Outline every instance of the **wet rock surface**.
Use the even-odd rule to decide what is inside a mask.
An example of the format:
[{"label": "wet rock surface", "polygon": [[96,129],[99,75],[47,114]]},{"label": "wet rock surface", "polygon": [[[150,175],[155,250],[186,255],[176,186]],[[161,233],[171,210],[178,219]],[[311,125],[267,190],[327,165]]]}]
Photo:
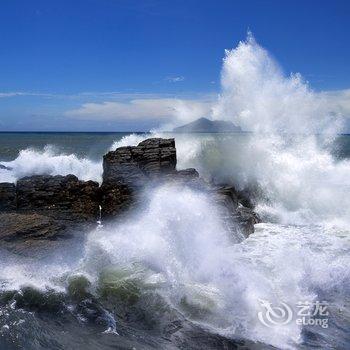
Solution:
[{"label": "wet rock surface", "polygon": [[[71,226],[67,226],[64,222],[61,222],[50,217],[39,214],[30,214],[28,213],[24,214],[13,212],[4,212],[0,214],[0,249],[3,248],[8,251],[24,256],[33,257],[39,259],[52,254],[55,248],[64,244],[72,245],[67,243],[71,239],[58,239],[61,238],[69,238],[73,237],[68,233]],[[3,250],[0,250],[0,254],[3,254]]]},{"label": "wet rock surface", "polygon": [[150,181],[154,181],[167,174],[174,172],[176,167],[176,156],[175,139],[150,138],[140,143],[136,146],[121,147],[106,154],[103,159],[103,182],[101,186],[101,200],[102,214],[103,218],[110,218],[136,206],[141,200],[139,195],[142,190]]},{"label": "wet rock surface", "polygon": [[15,210],[16,208],[16,189],[15,184],[11,183],[0,183],[0,211],[8,211]]},{"label": "wet rock surface", "polygon": [[100,190],[101,196],[101,215],[103,219],[113,218],[126,212],[135,207],[137,201],[137,197],[138,191],[127,185],[121,182],[113,181],[104,181],[101,186]]},{"label": "wet rock surface", "polygon": [[252,206],[248,207],[245,207],[246,201],[242,201],[239,192],[232,186],[222,185],[214,188],[215,195],[214,197],[216,202],[221,209],[221,213],[222,219],[225,225],[228,230],[234,233],[243,235],[242,238],[247,237],[254,232],[254,225],[260,222],[259,216],[253,211]]},{"label": "wet rock surface", "polygon": [[34,214],[6,213],[0,213],[0,239],[3,240],[10,241],[18,239],[26,239],[33,238],[37,239],[44,238],[53,238],[60,232],[66,228],[64,224],[47,216],[34,213]]},{"label": "wet rock surface", "polygon": [[47,242],[62,237],[68,237],[73,233],[87,232],[88,229],[94,227],[99,217],[99,184],[92,181],[81,181],[74,175],[60,176],[37,175],[20,179],[16,184],[0,183],[0,245],[18,252],[29,250],[33,246],[46,248],[52,245]]},{"label": "wet rock surface", "polygon": [[136,146],[121,147],[106,154],[103,159],[103,182],[118,182],[128,184],[133,187],[143,186],[148,179],[157,177],[161,175],[175,171],[176,165],[176,156],[175,139],[150,138],[140,143]]},{"label": "wet rock surface", "polygon": [[18,240],[52,240],[74,230],[85,231],[89,228],[94,227],[101,214],[104,220],[121,217],[143,202],[145,192],[162,183],[174,183],[209,193],[221,209],[222,219],[228,229],[235,233],[240,232],[245,238],[254,231],[254,225],[259,221],[259,217],[253,211],[253,204],[249,199],[249,193],[237,191],[233,186],[221,185],[215,185],[207,182],[201,178],[196,170],[192,168],[180,170],[176,170],[176,151],[174,139],[151,138],[131,147],[121,147],[106,154],[103,159],[103,181],[100,187],[97,182],[89,181],[81,181],[75,175],[60,176],[38,175],[26,177],[18,180],[17,184],[5,183],[0,183],[0,241],[7,242]]},{"label": "wet rock surface", "polygon": [[37,176],[26,177],[19,180],[16,187],[17,193],[17,210],[20,212],[30,212],[41,213],[53,218],[61,220],[76,221],[97,221],[99,213],[99,183],[91,181],[80,181],[75,175],[57,176],[35,175]]}]

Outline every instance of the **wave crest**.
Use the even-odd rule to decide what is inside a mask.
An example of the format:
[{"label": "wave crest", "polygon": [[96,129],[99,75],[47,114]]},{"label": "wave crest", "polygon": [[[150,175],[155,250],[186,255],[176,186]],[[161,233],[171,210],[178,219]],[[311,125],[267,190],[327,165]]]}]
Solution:
[{"label": "wave crest", "polygon": [[1,163],[12,170],[8,170],[0,169],[0,182],[15,182],[20,178],[25,176],[46,174],[44,175],[65,175],[72,174],[83,180],[94,180],[100,182],[102,178],[102,162],[95,162],[87,158],[80,158],[73,154],[62,154],[50,146],[46,146],[42,151],[36,150],[30,148],[20,151],[18,156],[15,160]]}]

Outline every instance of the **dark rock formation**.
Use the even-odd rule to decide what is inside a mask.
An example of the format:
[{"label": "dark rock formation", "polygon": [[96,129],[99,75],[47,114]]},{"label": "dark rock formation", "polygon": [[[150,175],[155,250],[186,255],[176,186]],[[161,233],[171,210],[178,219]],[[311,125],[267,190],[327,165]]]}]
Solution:
[{"label": "dark rock formation", "polygon": [[208,188],[208,184],[201,178],[196,170],[192,168],[187,168],[189,169],[177,170],[172,172],[166,175],[160,179],[158,181],[155,185],[163,183],[172,183],[184,186],[189,186],[194,189],[206,191]]},{"label": "dark rock formation", "polygon": [[[101,206],[103,218],[123,218],[123,214],[141,204],[145,204],[144,198],[145,190],[162,183],[175,183],[181,186],[187,186],[211,194],[221,210],[222,221],[231,232],[241,232],[245,237],[254,232],[254,226],[259,220],[258,216],[252,211],[252,204],[247,193],[238,191],[232,186],[214,185],[203,180],[195,169],[176,170],[176,151],[174,139],[166,139],[152,138],[142,142],[136,146],[119,148],[106,154],[103,159],[103,182],[100,188],[98,183],[91,181],[81,181],[75,175],[59,176],[38,175],[22,178],[16,184],[0,183],[0,242],[10,242],[16,250],[25,251],[28,246],[38,246],[37,242],[53,241],[72,232],[85,230],[95,225],[99,218]],[[23,242],[18,245],[12,242],[17,241]]]},{"label": "dark rock formation", "polygon": [[185,181],[192,180],[197,180],[195,179],[199,178],[199,174],[196,169],[192,168],[188,168],[188,169],[179,170],[172,174],[174,178],[182,180],[187,180]]},{"label": "dark rock formation", "polygon": [[254,233],[254,225],[260,222],[261,222],[261,220],[258,214],[254,212],[251,208],[240,206],[233,214],[233,216],[234,220],[238,223],[242,233],[247,237],[248,236],[253,233]]},{"label": "dark rock formation", "polygon": [[236,189],[232,186],[227,186],[224,185],[217,188],[215,188],[215,190],[217,194],[219,199],[218,201],[224,206],[230,208],[231,211],[235,211],[237,208],[239,203],[238,202],[238,198]]},{"label": "dark rock formation", "polygon": [[137,204],[140,191],[149,181],[159,179],[159,177],[175,172],[176,162],[176,151],[174,139],[151,138],[142,142],[137,146],[121,147],[106,154],[103,159],[103,182],[101,188],[101,199],[102,213],[104,217],[111,217]]},{"label": "dark rock formation", "polygon": [[86,222],[77,226],[71,225],[71,222],[60,221],[44,215],[38,214],[10,212],[4,212],[0,214],[0,255],[4,256],[8,252],[18,254],[26,257],[40,259],[62,255],[62,251],[66,251],[73,255],[80,252],[83,246],[83,241],[84,237],[83,232],[88,232],[91,227]]},{"label": "dark rock formation", "polygon": [[73,175],[63,176],[52,176],[42,175],[22,178],[16,184],[0,184],[0,246],[21,254],[38,256],[60,244],[57,240],[58,237],[70,237],[75,233],[86,231],[94,227],[99,216],[99,187],[98,183],[91,181],[84,182],[79,180]]},{"label": "dark rock formation", "polygon": [[142,142],[137,146],[121,147],[106,154],[103,159],[103,182],[118,182],[130,185],[132,187],[136,187],[144,185],[145,181],[163,174],[174,171],[176,166],[176,151],[174,139],[169,139],[151,138]]},{"label": "dark rock formation", "polygon": [[134,207],[139,193],[137,190],[135,190],[127,185],[120,182],[115,182],[112,180],[103,182],[100,189],[101,197],[101,206],[102,210],[101,213],[103,218],[111,218],[116,216]]},{"label": "dark rock formation", "polygon": [[234,233],[240,232],[246,237],[255,232],[254,231],[254,225],[260,222],[259,216],[250,208],[243,206],[239,192],[232,186],[228,186],[222,185],[223,186],[214,187],[215,197],[216,202],[221,209],[221,213],[222,219],[225,225],[228,230]]},{"label": "dark rock formation", "polygon": [[17,239],[52,238],[65,229],[65,226],[61,223],[49,217],[38,214],[30,214],[8,213],[0,213],[0,240],[12,241]]},{"label": "dark rock formation", "polygon": [[16,209],[16,188],[14,184],[12,183],[0,183],[0,211],[11,211]]},{"label": "dark rock formation", "polygon": [[79,180],[75,175],[59,176],[37,175],[36,176],[26,177],[17,181],[17,210],[21,212],[38,213],[60,220],[76,221],[97,221],[99,213],[99,186],[97,182],[89,181],[85,182]]}]

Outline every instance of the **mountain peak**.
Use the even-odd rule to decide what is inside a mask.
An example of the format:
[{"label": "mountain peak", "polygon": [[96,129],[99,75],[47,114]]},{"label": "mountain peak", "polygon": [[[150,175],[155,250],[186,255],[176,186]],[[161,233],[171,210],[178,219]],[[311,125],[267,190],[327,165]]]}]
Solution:
[{"label": "mountain peak", "polygon": [[184,125],[173,129],[173,132],[186,133],[214,133],[235,132],[240,132],[243,130],[238,126],[229,121],[217,120],[210,120],[204,117],[202,117],[194,121]]}]

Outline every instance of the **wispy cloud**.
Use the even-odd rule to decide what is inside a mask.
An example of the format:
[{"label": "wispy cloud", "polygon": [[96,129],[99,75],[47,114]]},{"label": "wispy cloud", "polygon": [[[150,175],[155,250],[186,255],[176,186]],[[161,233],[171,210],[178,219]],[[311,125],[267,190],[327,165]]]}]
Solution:
[{"label": "wispy cloud", "polygon": [[183,76],[168,76],[164,79],[167,81],[171,83],[181,82],[185,80],[185,77]]},{"label": "wispy cloud", "polygon": [[86,120],[107,121],[154,120],[158,120],[163,124],[175,124],[179,122],[186,122],[210,114],[213,105],[213,101],[209,99],[198,99],[158,98],[156,99],[135,99],[123,102],[107,101],[100,103],[84,103],[81,107],[67,111],[65,115],[71,118]]},{"label": "wispy cloud", "polygon": [[162,98],[173,97],[173,94],[161,93],[147,93],[131,91],[132,92],[108,91],[89,91],[73,93],[67,93],[67,94],[52,92],[37,92],[15,91],[11,91],[9,92],[0,92],[0,98],[4,98],[23,97],[28,96],[48,98],[67,99],[116,99],[120,100],[125,99],[150,98]]},{"label": "wispy cloud", "polygon": [[44,93],[30,92],[18,91],[14,91],[12,92],[0,92],[0,98],[7,98],[25,96],[30,96],[47,97],[52,97],[55,95],[48,93]]}]

